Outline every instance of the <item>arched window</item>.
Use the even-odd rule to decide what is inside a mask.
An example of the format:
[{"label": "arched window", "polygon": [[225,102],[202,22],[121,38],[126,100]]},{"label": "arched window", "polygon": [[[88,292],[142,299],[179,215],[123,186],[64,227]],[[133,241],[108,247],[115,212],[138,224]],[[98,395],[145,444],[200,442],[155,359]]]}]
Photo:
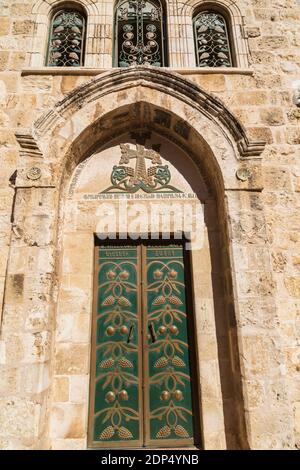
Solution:
[{"label": "arched window", "polygon": [[71,67],[83,65],[84,59],[84,52],[85,32],[86,20],[84,15],[79,11],[72,9],[64,9],[56,12],[53,17],[51,23],[50,33],[48,47],[47,62],[47,66]]},{"label": "arched window", "polygon": [[119,0],[116,7],[115,20],[115,54],[114,61],[116,66],[123,67],[138,65],[150,65],[159,67],[166,65],[166,51],[164,11],[160,0]]},{"label": "arched window", "polygon": [[216,11],[202,11],[193,18],[194,28],[194,35],[196,51],[196,62],[198,67],[232,67],[233,63],[229,37],[227,23],[225,17]]}]

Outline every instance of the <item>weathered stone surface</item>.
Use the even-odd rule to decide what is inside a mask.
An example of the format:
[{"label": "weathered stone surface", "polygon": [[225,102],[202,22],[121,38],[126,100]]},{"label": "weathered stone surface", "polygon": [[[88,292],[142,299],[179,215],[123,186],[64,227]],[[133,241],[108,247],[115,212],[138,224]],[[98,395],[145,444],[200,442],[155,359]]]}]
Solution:
[{"label": "weathered stone surface", "polygon": [[5,70],[7,68],[9,56],[9,52],[5,51],[0,51],[0,71]]},{"label": "weathered stone surface", "polygon": [[300,278],[299,276],[297,277],[290,276],[285,278],[285,286],[291,296],[294,297],[300,298]]},{"label": "weathered stone surface", "polygon": [[0,36],[4,36],[8,34],[9,33],[10,23],[10,18],[3,16],[1,16],[0,19]]},{"label": "weathered stone surface", "polygon": [[263,109],[261,112],[261,120],[263,124],[266,124],[272,126],[276,126],[283,125],[284,123],[284,118],[283,114],[282,109],[273,107],[275,108]]},{"label": "weathered stone surface", "polygon": [[64,344],[62,343],[57,345],[56,356],[56,373],[62,375],[85,374],[87,373],[88,357],[87,353],[88,349],[88,345],[84,344],[76,344],[70,343]]},{"label": "weathered stone surface", "polygon": [[14,21],[12,27],[12,33],[18,35],[25,35],[32,33],[34,24],[33,21],[29,20],[22,20],[18,21]]},{"label": "weathered stone surface", "polygon": [[59,403],[62,402],[68,402],[69,400],[69,378],[64,376],[57,376],[54,378],[53,391],[53,397],[54,401]]},{"label": "weathered stone surface", "polygon": [[[38,437],[39,425],[40,405],[37,403],[22,400],[15,398],[14,400],[2,399],[0,401],[1,408],[0,421],[0,433],[1,437],[9,436],[17,438],[28,439],[33,439]],[[19,418],[22,417],[22,420]]]},{"label": "weathered stone surface", "polygon": [[300,133],[298,125],[296,128],[296,126],[294,127],[288,128],[286,132],[286,139],[288,144],[297,145],[299,145],[300,143]]},{"label": "weathered stone surface", "polygon": [[282,272],[284,271],[287,264],[287,257],[285,253],[283,252],[277,251],[279,252],[272,253],[272,257],[273,269],[275,272]]},{"label": "weathered stone surface", "polygon": [[86,418],[84,414],[84,407],[79,404],[70,404],[66,404],[56,405],[53,410],[51,421],[51,434],[53,438],[60,438],[69,439],[84,438],[86,430]]},{"label": "weathered stone surface", "polygon": [[248,36],[248,37],[252,38],[259,37],[261,34],[260,28],[256,27],[247,27],[246,31]]},{"label": "weathered stone surface", "polygon": [[257,43],[258,48],[262,50],[266,50],[283,49],[287,47],[288,47],[288,41],[286,36],[264,36],[264,37],[260,39]]}]

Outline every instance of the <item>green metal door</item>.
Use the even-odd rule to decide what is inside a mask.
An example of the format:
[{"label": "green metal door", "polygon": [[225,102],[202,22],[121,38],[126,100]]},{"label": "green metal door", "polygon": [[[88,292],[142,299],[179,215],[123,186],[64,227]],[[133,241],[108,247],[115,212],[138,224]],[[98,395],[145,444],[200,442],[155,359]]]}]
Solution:
[{"label": "green metal door", "polygon": [[96,247],[96,264],[91,384],[91,395],[89,429],[90,447],[139,447],[146,446],[165,447],[189,445],[194,444],[194,432],[189,341],[188,340],[188,321],[186,305],[186,288],[183,249],[181,245],[163,246],[104,246]]},{"label": "green metal door", "polygon": [[161,441],[164,446],[168,444],[185,445],[194,443],[193,436],[193,423],[191,381],[188,338],[184,266],[183,247],[146,247],[145,276],[146,281],[144,290],[145,306],[145,324],[150,334],[146,344],[145,367],[147,376],[146,381],[147,386],[145,391],[146,407],[150,418],[146,435],[146,444],[157,446]]}]

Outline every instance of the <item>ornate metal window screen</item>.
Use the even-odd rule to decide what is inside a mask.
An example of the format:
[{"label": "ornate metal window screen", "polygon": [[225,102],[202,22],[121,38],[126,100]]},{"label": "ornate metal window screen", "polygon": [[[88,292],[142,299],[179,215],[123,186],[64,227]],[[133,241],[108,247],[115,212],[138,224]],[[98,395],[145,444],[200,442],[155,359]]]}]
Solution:
[{"label": "ornate metal window screen", "polygon": [[225,18],[221,14],[211,11],[201,11],[194,19],[194,32],[196,51],[197,66],[202,67],[232,67],[232,60],[227,26]]},{"label": "ornate metal window screen", "polygon": [[80,12],[72,10],[61,10],[55,14],[52,20],[51,25],[48,49],[47,64],[49,66],[59,66],[63,67],[74,66],[79,66],[83,65],[84,53],[85,24],[86,22],[84,17]]},{"label": "ornate metal window screen", "polygon": [[117,5],[116,12],[115,37],[115,56],[116,62],[119,67],[125,67],[139,65],[150,65],[159,67],[165,65],[164,34],[165,27],[164,22],[163,8],[160,1],[152,0],[120,0]]}]

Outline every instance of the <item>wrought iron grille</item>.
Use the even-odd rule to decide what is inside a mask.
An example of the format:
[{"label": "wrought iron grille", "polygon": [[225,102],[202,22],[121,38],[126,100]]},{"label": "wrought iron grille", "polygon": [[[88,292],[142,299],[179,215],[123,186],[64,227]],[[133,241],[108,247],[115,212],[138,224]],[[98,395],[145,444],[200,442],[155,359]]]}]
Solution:
[{"label": "wrought iron grille", "polygon": [[116,12],[115,39],[115,54],[116,62],[119,67],[125,67],[139,65],[150,65],[159,67],[165,65],[164,34],[164,22],[163,9],[160,1],[152,0],[120,0],[117,6]]},{"label": "wrought iron grille", "polygon": [[232,61],[230,48],[230,44],[226,21],[224,17],[217,12],[203,11],[198,14],[194,19],[194,32],[196,48],[196,55],[197,65],[200,67],[232,67]]},{"label": "wrought iron grille", "polygon": [[47,64],[49,66],[61,66],[65,67],[70,66],[79,66],[83,65],[83,53],[85,29],[85,19],[83,15],[76,11],[65,10],[61,10],[54,15],[51,26],[48,51]]}]

